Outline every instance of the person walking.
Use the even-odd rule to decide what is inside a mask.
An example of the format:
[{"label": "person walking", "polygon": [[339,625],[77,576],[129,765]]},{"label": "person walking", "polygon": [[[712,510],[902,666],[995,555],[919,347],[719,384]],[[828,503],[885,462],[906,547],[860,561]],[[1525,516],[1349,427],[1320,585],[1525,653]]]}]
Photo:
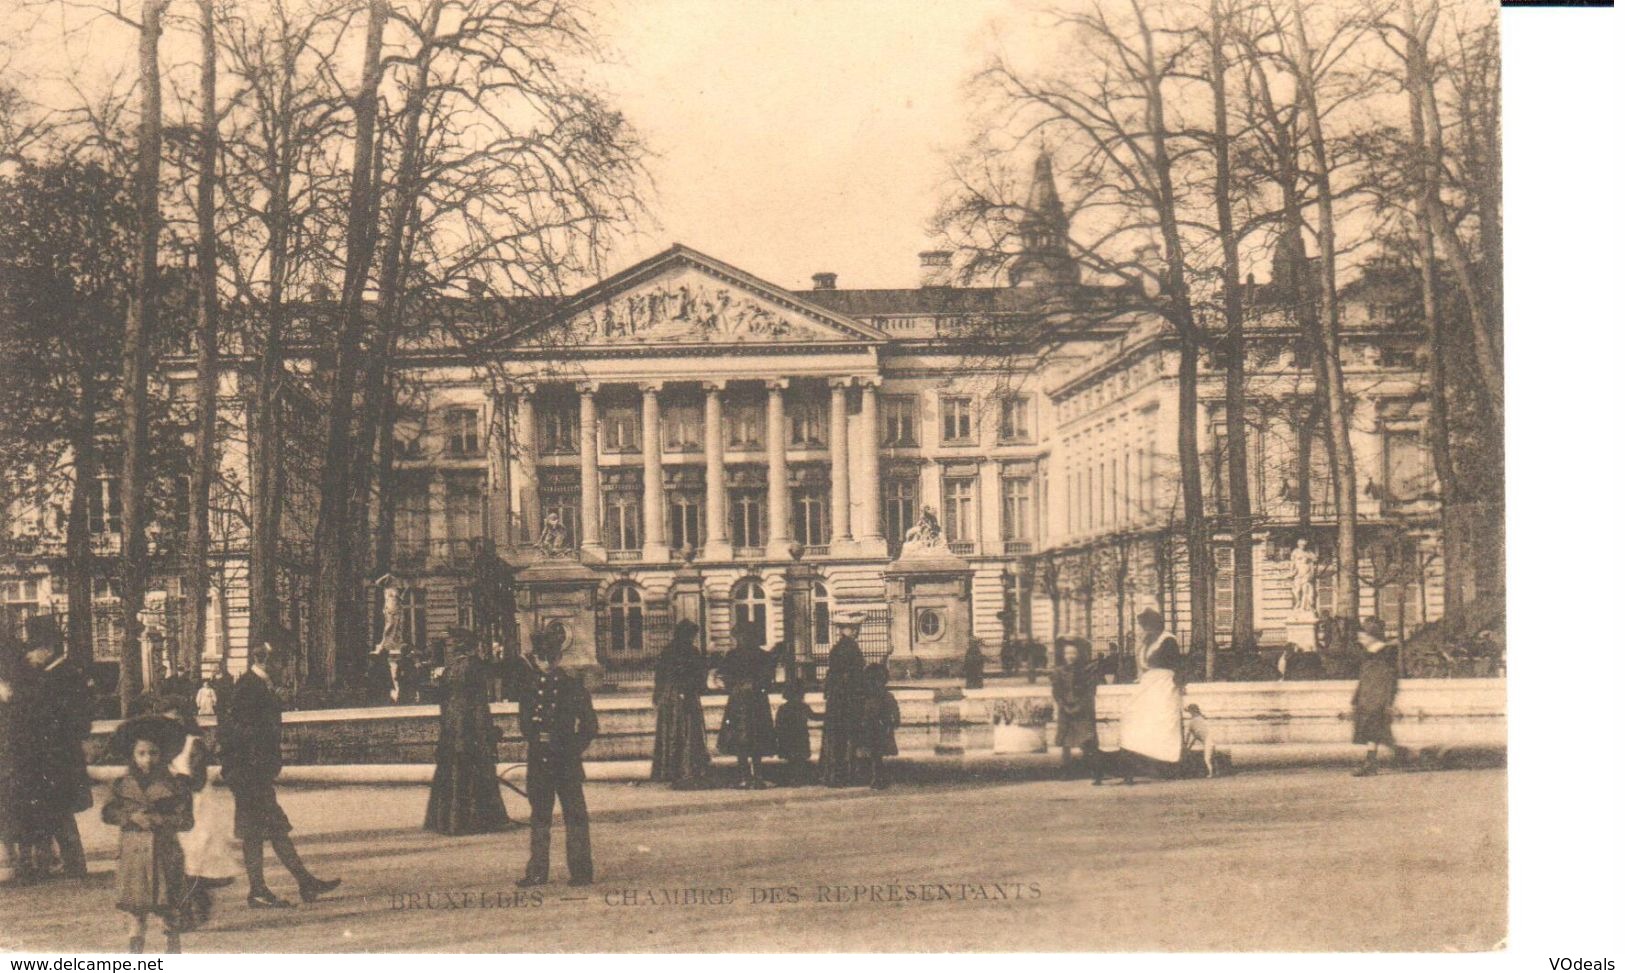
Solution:
[{"label": "person walking", "polygon": [[1397,647],[1385,641],[1385,626],[1380,618],[1374,616],[1364,619],[1357,634],[1357,639],[1362,651],[1357,686],[1352,701],[1355,721],[1353,743],[1366,746],[1364,763],[1354,772],[1357,777],[1373,776],[1378,772],[1378,746],[1387,746],[1392,753],[1396,765],[1403,764],[1408,757],[1408,751],[1396,743],[1392,733],[1392,714],[1398,688]]},{"label": "person walking", "polygon": [[263,643],[251,652],[249,669],[239,677],[231,693],[220,722],[222,777],[235,798],[234,831],[242,843],[244,864],[249,884],[247,903],[251,908],[286,908],[292,905],[274,894],[266,883],[264,872],[264,846],[268,842],[283,865],[297,881],[300,898],[308,903],[339,886],[341,879],[322,880],[313,875],[303,863],[290,837],[292,826],[277,799],[275,784],[281,770],[282,706],[272,686],[272,673],[277,661],[270,646]]},{"label": "person walking", "polygon": [[476,634],[466,629],[452,629],[447,635],[452,658],[440,680],[440,728],[436,751],[436,762],[424,824],[425,829],[449,836],[492,832],[506,829],[511,824],[502,798],[495,763],[498,736],[490,709],[487,692],[486,663],[478,657]]},{"label": "person walking", "polygon": [[824,688],[825,713],[819,760],[819,772],[825,786],[840,787],[863,782],[856,779],[854,771],[855,754],[861,740],[861,722],[864,691],[864,658],[857,639],[864,617],[863,612],[846,612],[835,618],[838,637],[830,652]]},{"label": "person walking", "polygon": [[61,877],[82,879],[88,876],[84,851],[75,816],[93,805],[83,746],[92,725],[90,682],[81,669],[63,654],[59,639],[37,634],[24,655],[26,666],[19,696],[21,737],[18,753],[18,787],[24,803],[24,819],[31,834],[24,842],[29,848],[21,854],[32,859],[28,869],[34,878],[49,877],[52,859],[60,855]]},{"label": "person walking", "polygon": [[532,645],[541,658],[527,657],[518,672],[523,686],[519,706],[519,726],[527,742],[527,794],[530,804],[530,853],[523,876],[515,883],[520,889],[544,885],[549,879],[551,827],[555,799],[561,808],[566,834],[566,854],[571,886],[591,885],[593,878],[588,812],[583,789],[584,778],[583,754],[598,734],[598,722],[591,696],[582,679],[560,667],[563,645],[562,631],[537,632]]},{"label": "person walking", "polygon": [[693,789],[704,785],[710,762],[703,716],[702,698],[708,670],[706,657],[696,644],[699,630],[695,622],[684,619],[675,625],[671,641],[656,660],[653,700],[656,708],[656,728],[650,780],[669,783],[675,790]]},{"label": "person walking", "polygon": [[1168,776],[1179,763],[1183,749],[1182,692],[1175,674],[1181,658],[1177,641],[1165,628],[1162,614],[1149,607],[1137,616],[1141,637],[1140,673],[1124,708],[1121,727],[1122,773],[1125,784],[1132,784],[1137,770]]}]

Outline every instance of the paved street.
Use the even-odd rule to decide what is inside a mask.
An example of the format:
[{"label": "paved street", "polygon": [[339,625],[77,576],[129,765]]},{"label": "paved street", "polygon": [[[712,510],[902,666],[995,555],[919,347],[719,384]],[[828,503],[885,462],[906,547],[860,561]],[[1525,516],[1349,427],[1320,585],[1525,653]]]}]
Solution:
[{"label": "paved street", "polygon": [[[1158,782],[1132,787],[1006,777],[971,781],[916,777],[884,792],[795,789],[677,793],[646,785],[589,783],[599,884],[584,891],[551,884],[536,901],[517,896],[511,881],[522,869],[526,832],[449,839],[419,830],[426,789],[410,786],[286,788],[284,798],[301,848],[317,874],[346,880],[330,900],[278,914],[246,910],[242,880],[222,893],[215,921],[186,940],[187,951],[280,951],[1173,950],[1483,950],[1504,938],[1507,906],[1506,775],[1496,769],[1386,775],[1358,780],[1330,767],[1295,771],[1260,771],[1215,781]],[[0,949],[107,952],[123,945],[122,918],[112,910],[112,833],[91,812],[81,817],[96,876],[83,890],[65,883],[0,893]],[[772,889],[791,902],[752,903],[753,889]],[[291,897],[292,881],[273,863],[271,884]],[[562,833],[555,832],[555,877],[563,878]],[[522,800],[509,793],[510,813],[523,816]]]}]

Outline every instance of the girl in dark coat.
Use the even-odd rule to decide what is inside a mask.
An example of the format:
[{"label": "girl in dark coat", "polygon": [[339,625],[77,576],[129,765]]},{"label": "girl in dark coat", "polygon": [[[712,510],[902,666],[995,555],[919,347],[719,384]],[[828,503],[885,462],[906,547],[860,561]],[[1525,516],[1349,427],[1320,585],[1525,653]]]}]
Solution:
[{"label": "girl in dark coat", "polygon": [[726,655],[721,668],[721,674],[729,695],[718,740],[719,749],[738,758],[742,777],[737,787],[758,789],[770,786],[761,773],[762,757],[773,755],[775,748],[774,727],[768,692],[772,684],[778,652],[765,652],[747,642],[741,642]]},{"label": "girl in dark coat", "polygon": [[836,618],[839,636],[830,653],[824,688],[825,715],[819,760],[819,771],[824,784],[832,788],[854,784],[853,765],[858,744],[863,692],[864,657],[856,639],[862,620],[862,614],[852,613]]},{"label": "girl in dark coat", "polygon": [[436,763],[424,828],[449,836],[490,832],[508,828],[509,819],[501,796],[495,761],[498,738],[490,710],[484,665],[475,653],[474,633],[459,629],[452,634],[452,659],[442,675],[440,690],[440,734],[436,750]]},{"label": "girl in dark coat", "polygon": [[779,755],[786,763],[786,779],[796,784],[807,783],[812,776],[810,740],[810,723],[818,719],[804,699],[804,690],[798,681],[792,681],[784,690],[784,700],[775,714],[775,738]]},{"label": "girl in dark coat", "polygon": [[102,813],[103,821],[120,828],[119,853],[116,882],[117,908],[129,915],[129,952],[139,954],[143,950],[148,917],[156,914],[164,919],[168,953],[180,952],[180,926],[177,919],[186,890],[183,853],[177,835],[193,825],[190,788],[170,774],[167,764],[174,754],[163,749],[157,733],[137,731],[131,746],[129,773],[114,783]]},{"label": "girl in dark coat", "polygon": [[1352,702],[1355,723],[1353,743],[1367,745],[1364,763],[1354,774],[1361,777],[1375,775],[1377,771],[1379,745],[1390,747],[1396,763],[1404,762],[1406,751],[1395,743],[1391,729],[1392,709],[1398,686],[1397,647],[1384,641],[1385,628],[1381,619],[1374,616],[1366,618],[1356,636],[1363,650],[1357,686]]},{"label": "girl in dark coat", "polygon": [[884,663],[871,663],[863,671],[864,688],[859,725],[859,745],[856,752],[857,758],[864,763],[869,787],[883,790],[888,784],[883,767],[883,758],[899,754],[894,732],[901,724],[900,708],[897,699],[888,689],[888,674]]},{"label": "girl in dark coat", "polygon": [[651,780],[671,783],[674,789],[689,789],[702,786],[710,764],[701,700],[705,686],[708,662],[696,644],[698,625],[685,619],[676,624],[671,641],[656,661],[653,699],[656,707],[656,725]]},{"label": "girl in dark coat", "polygon": [[1100,677],[1089,659],[1089,643],[1068,639],[1061,642],[1061,663],[1052,674],[1052,692],[1056,709],[1056,744],[1061,750],[1061,767],[1063,776],[1070,776],[1072,771],[1072,752],[1074,748],[1081,750],[1096,785],[1102,784],[1103,766],[1099,754],[1095,707],[1095,692]]}]

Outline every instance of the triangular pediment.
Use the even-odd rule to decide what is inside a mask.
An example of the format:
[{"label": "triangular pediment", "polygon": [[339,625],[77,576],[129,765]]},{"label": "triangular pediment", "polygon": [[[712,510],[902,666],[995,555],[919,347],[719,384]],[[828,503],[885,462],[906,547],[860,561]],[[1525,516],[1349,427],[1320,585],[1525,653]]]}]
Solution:
[{"label": "triangular pediment", "polygon": [[865,324],[810,303],[785,290],[696,251],[678,245],[574,296],[560,307],[551,329],[557,340],[575,347],[613,346],[626,347],[793,345],[868,345],[887,340],[884,334]]}]

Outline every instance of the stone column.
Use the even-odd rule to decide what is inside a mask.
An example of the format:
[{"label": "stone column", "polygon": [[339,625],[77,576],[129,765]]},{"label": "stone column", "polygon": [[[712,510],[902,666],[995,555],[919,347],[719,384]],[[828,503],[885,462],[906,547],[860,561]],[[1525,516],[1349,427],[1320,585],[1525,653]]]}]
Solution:
[{"label": "stone column", "polygon": [[723,412],[722,395],[726,382],[717,381],[704,383],[705,401],[704,425],[706,468],[706,497],[705,558],[709,560],[729,560],[733,556],[726,529],[727,519],[727,502],[723,439]]},{"label": "stone column", "polygon": [[606,556],[601,537],[602,521],[596,394],[599,386],[597,382],[583,382],[576,385],[580,394],[581,504],[581,528],[580,549],[584,558],[604,560]]},{"label": "stone column", "polygon": [[641,385],[642,396],[643,519],[644,533],[643,556],[645,561],[663,562],[670,559],[665,526],[665,500],[662,465],[662,449],[658,395],[662,382],[648,382]]},{"label": "stone column", "polygon": [[787,558],[790,542],[789,521],[790,502],[786,450],[786,428],[784,396],[789,381],[783,379],[770,379],[766,383],[768,397],[767,406],[766,448],[768,455],[768,487],[766,548],[768,558]]},{"label": "stone column", "polygon": [[828,445],[831,463],[830,470],[831,553],[852,554],[853,540],[851,525],[851,505],[847,425],[847,379],[831,379]]},{"label": "stone column", "polygon": [[862,458],[857,475],[860,481],[855,492],[859,497],[862,509],[860,546],[866,556],[884,556],[886,552],[881,507],[877,378],[860,379],[861,387],[862,411],[860,420],[859,447]]},{"label": "stone column", "polygon": [[516,516],[517,532],[514,543],[529,543],[535,541],[540,531],[540,502],[537,477],[537,450],[534,397],[527,391],[516,398],[513,424],[515,447],[511,454],[512,464],[511,482],[514,496],[512,505],[503,509],[506,516]]},{"label": "stone column", "polygon": [[487,443],[488,469],[487,502],[488,535],[498,548],[512,547],[514,521],[511,514],[513,496],[511,484],[512,474],[510,462],[515,441],[512,408],[517,401],[508,395],[493,393],[488,396],[491,434]]}]

